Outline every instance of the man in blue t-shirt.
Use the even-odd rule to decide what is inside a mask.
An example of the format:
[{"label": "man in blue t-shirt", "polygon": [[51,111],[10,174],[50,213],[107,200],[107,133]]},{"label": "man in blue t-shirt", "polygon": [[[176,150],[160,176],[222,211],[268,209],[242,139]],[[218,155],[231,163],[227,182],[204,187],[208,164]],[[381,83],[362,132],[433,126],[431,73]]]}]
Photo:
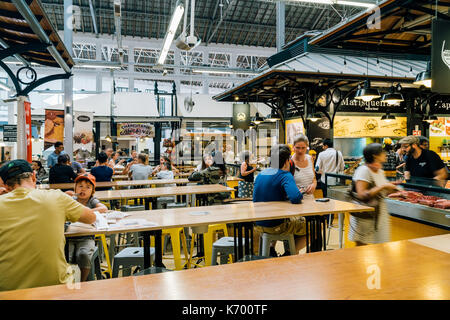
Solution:
[{"label": "man in blue t-shirt", "polygon": [[[300,204],[303,196],[296,185],[293,175],[290,172],[290,165],[289,161],[291,153],[289,146],[285,145],[275,145],[271,150],[270,163],[270,167],[261,172],[256,178],[254,186],[253,202],[283,201],[289,200],[293,204]],[[288,219],[280,219],[259,221],[255,223],[257,231],[272,234],[293,234],[301,237],[296,237],[296,249],[297,253],[306,245],[306,225],[304,217],[295,217]],[[275,250],[271,243],[271,255],[276,256]]]},{"label": "man in blue t-shirt", "polygon": [[[98,163],[97,166],[96,166],[92,168],[90,173],[96,178],[96,182],[108,182],[112,181],[113,171],[113,169],[108,166],[108,157],[105,152],[100,152],[97,159]],[[108,190],[112,188],[107,187],[98,187],[95,189],[99,191],[104,190]]]},{"label": "man in blue t-shirt", "polygon": [[62,142],[59,141],[55,143],[54,148],[55,148],[54,152],[49,155],[47,159],[47,167],[50,168],[57,164],[59,155],[65,154],[64,150],[64,146]]}]

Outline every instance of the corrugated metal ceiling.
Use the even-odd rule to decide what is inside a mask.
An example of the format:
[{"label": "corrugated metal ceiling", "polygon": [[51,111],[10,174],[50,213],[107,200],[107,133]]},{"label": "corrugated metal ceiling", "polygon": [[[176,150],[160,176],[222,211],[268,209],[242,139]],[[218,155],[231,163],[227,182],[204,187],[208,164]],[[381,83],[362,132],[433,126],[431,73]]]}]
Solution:
[{"label": "corrugated metal ceiling", "polygon": [[[276,47],[276,7],[275,3],[263,0],[197,0],[195,14],[195,30],[202,42],[269,47]],[[171,0],[122,0],[122,35],[160,39],[164,37],[176,0]],[[307,30],[324,30],[335,25],[341,21],[343,17],[348,17],[363,9],[362,8],[303,4],[294,4],[286,2],[286,43],[293,40]],[[110,35],[115,33],[114,27],[113,0],[92,0],[99,34],[106,34]],[[52,23],[61,31],[64,27],[63,20],[64,0],[42,0],[44,6]],[[81,9],[78,32],[94,33],[92,19],[89,7],[89,0],[73,0],[73,4]],[[182,31],[180,26],[177,35]]]}]

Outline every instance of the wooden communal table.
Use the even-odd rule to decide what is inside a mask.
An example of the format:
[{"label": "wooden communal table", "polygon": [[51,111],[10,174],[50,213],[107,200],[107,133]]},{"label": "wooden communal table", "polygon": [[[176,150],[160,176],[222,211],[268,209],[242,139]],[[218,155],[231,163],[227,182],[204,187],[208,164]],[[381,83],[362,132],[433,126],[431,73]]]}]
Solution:
[{"label": "wooden communal table", "polygon": [[114,180],[126,180],[130,177],[128,175],[124,175],[120,174],[121,175],[113,175],[112,178]]},{"label": "wooden communal table", "polygon": [[[422,239],[428,244],[423,245],[419,240],[408,240],[330,251],[238,263],[140,276],[136,276],[80,283],[79,289],[74,290],[65,285],[52,286],[4,292],[0,292],[0,300],[67,300],[71,299],[82,300],[102,299],[107,300],[123,300],[128,299],[151,300],[304,300],[450,300],[450,254],[450,235]],[[447,248],[447,252],[434,249],[428,245],[432,241],[440,242]],[[207,279],[202,285],[198,285],[200,279]]]},{"label": "wooden communal table", "polygon": [[161,197],[173,196],[205,194],[227,192],[232,192],[234,189],[217,184],[212,185],[198,185],[186,186],[170,187],[148,188],[139,189],[117,190],[98,191],[95,195],[97,199],[102,200],[131,199],[129,198],[141,198],[145,199],[145,210],[150,210],[150,201],[154,202],[156,198]]},{"label": "wooden communal table", "polygon": [[[121,187],[134,186],[151,185],[176,184],[185,184],[189,183],[189,179],[154,179],[150,180],[149,179],[145,180],[126,180],[106,182],[97,182],[95,187]],[[74,183],[62,183],[60,184],[45,184],[37,185],[38,189],[74,189]]]},{"label": "wooden communal table", "polygon": [[[127,175],[113,175],[112,178],[114,180],[126,180],[130,177]],[[176,173],[178,174],[174,174],[175,178],[186,178],[190,176],[190,173]]]},{"label": "wooden communal table", "polygon": [[[156,208],[156,200],[158,197],[179,196],[185,195],[188,196],[193,196],[203,194],[209,194],[225,192],[233,192],[234,189],[217,184],[213,185],[199,185],[170,187],[148,188],[139,189],[117,190],[100,191],[96,192],[96,198],[100,200],[132,199],[144,199],[144,205],[146,210],[150,210],[150,203],[153,209]],[[150,236],[155,236],[155,265],[159,267],[163,266],[162,261],[162,252],[161,237],[160,237],[162,228],[158,228],[156,232],[143,232],[144,244],[144,267],[148,268],[150,265],[150,257],[149,253],[150,243]],[[190,203],[195,203],[195,200],[191,200]]]},{"label": "wooden communal table", "polygon": [[[335,200],[323,203],[317,202],[312,199],[307,199],[301,204],[292,204],[288,202],[245,202],[234,204],[212,206],[168,209],[134,212],[129,212],[130,216],[123,219],[143,219],[152,224],[148,226],[112,228],[108,230],[77,230],[76,232],[66,233],[67,237],[91,235],[102,233],[107,235],[111,234],[131,232],[143,232],[144,238],[144,267],[148,268],[150,264],[149,248],[150,244],[150,232],[167,228],[190,227],[217,224],[231,223],[235,225],[235,256],[237,261],[245,255],[253,255],[253,222],[264,220],[287,218],[301,216],[310,216],[350,212],[366,212],[373,211],[373,208]],[[161,245],[161,237],[155,236],[155,266],[162,266]],[[244,236],[251,241],[245,241],[245,246],[242,245]],[[207,214],[195,215],[200,212]],[[240,231],[244,227],[244,232]]]}]

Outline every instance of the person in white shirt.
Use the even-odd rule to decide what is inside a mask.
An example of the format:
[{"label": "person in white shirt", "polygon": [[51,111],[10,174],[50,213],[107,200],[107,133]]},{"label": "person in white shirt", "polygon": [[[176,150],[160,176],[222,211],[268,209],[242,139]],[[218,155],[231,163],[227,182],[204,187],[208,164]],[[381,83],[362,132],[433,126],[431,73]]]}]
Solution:
[{"label": "person in white shirt", "polygon": [[233,164],[235,161],[235,154],[232,150],[232,146],[231,144],[227,144],[226,148],[226,152],[224,153],[224,157],[225,163],[229,164]]},{"label": "person in white shirt", "polygon": [[[321,175],[321,184],[324,198],[326,196],[325,173],[339,173],[343,172],[345,168],[343,156],[341,152],[334,149],[333,146],[333,141],[330,139],[325,139],[323,142],[323,149],[325,150],[319,153],[316,165],[318,171]],[[336,184],[336,178],[327,178],[327,185],[332,185]]]}]

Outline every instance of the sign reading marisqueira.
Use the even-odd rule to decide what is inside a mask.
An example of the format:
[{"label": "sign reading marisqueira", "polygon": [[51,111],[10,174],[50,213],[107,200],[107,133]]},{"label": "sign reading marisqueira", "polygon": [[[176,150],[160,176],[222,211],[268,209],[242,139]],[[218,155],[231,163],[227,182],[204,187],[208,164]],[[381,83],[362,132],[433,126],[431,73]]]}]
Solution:
[{"label": "sign reading marisqueira", "polygon": [[405,104],[396,105],[392,106],[380,100],[365,101],[348,98],[345,98],[341,104],[338,109],[338,112],[367,112],[384,113],[388,111],[391,113],[405,113],[406,109]]}]

